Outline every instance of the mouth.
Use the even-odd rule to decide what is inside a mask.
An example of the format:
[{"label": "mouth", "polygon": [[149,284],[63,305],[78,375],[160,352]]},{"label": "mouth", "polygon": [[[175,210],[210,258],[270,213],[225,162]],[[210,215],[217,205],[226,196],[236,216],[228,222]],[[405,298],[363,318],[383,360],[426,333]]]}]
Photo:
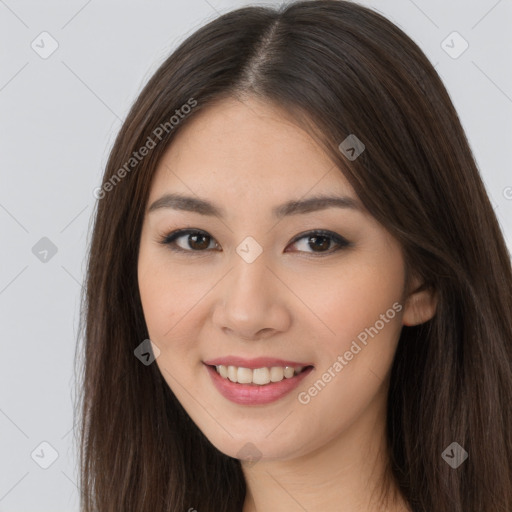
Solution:
[{"label": "mouth", "polygon": [[287,395],[300,384],[300,383],[315,367],[310,364],[286,363],[279,360],[265,360],[268,366],[264,366],[264,360],[254,360],[250,362],[245,362],[246,366],[231,364],[218,364],[224,361],[204,362],[206,368],[214,385],[220,394],[232,402],[242,405],[261,405],[273,402]]},{"label": "mouth", "polygon": [[264,386],[273,383],[281,382],[285,379],[290,379],[298,375],[312,366],[280,366],[264,367],[252,369],[240,366],[227,365],[217,365],[212,366],[221,377],[234,383],[245,384],[250,384],[258,386]]}]

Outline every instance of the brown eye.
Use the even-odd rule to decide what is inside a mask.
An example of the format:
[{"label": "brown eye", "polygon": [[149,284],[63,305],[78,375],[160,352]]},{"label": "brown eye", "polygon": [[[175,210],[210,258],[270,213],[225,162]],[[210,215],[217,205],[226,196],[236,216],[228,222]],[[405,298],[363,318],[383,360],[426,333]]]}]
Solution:
[{"label": "brown eye", "polygon": [[210,237],[206,235],[200,234],[190,234],[189,233],[187,242],[191,248],[199,250],[206,249],[208,248],[209,244]]},{"label": "brown eye", "polygon": [[318,249],[322,252],[328,249],[331,243],[332,239],[326,236],[321,235],[323,236],[313,236],[308,238],[308,242],[309,246],[313,249]]},{"label": "brown eye", "polygon": [[[346,239],[335,233],[327,231],[313,231],[296,238],[291,244],[294,245],[300,249],[299,252],[311,253],[321,255],[326,254],[330,254],[351,245]],[[334,244],[335,248],[333,250],[331,244]]]},{"label": "brown eye", "polygon": [[[204,252],[209,248],[213,239],[211,236],[204,232],[196,230],[181,230],[168,234],[161,242],[162,244],[171,246],[172,250],[187,252]],[[184,240],[182,241],[178,242],[180,240]]]}]

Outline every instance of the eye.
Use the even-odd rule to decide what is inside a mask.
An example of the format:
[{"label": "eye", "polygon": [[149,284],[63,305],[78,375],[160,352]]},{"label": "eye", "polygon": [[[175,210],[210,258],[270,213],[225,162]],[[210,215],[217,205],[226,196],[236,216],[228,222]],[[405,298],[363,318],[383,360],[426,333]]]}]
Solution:
[{"label": "eye", "polygon": [[[297,242],[305,241],[301,243],[303,248],[300,252],[308,252],[307,248],[313,249],[311,253],[319,255],[331,254],[341,249],[352,245],[348,240],[334,232],[323,230],[317,230],[305,233],[298,236],[293,240],[291,245],[301,245]],[[336,244],[333,250],[331,243]]]},{"label": "eye", "polygon": [[[178,230],[169,234],[162,239],[160,243],[170,246],[171,250],[179,252],[202,252],[210,247],[209,240],[213,241],[213,238],[205,232],[200,230],[190,230]],[[184,239],[181,246],[177,243],[180,239]]]},{"label": "eye", "polygon": [[[196,229],[183,229],[172,232],[165,236],[160,241],[161,244],[169,246],[170,249],[177,252],[200,253],[212,249],[211,243],[214,249],[219,247],[212,237],[206,232]],[[324,230],[318,230],[305,233],[298,236],[292,241],[290,245],[298,245],[298,242],[305,240],[302,244],[303,249],[298,251],[308,253],[307,248],[313,249],[310,253],[320,255],[331,254],[343,248],[351,246],[351,243],[341,236],[333,232]],[[336,244],[333,250],[332,243]]]}]

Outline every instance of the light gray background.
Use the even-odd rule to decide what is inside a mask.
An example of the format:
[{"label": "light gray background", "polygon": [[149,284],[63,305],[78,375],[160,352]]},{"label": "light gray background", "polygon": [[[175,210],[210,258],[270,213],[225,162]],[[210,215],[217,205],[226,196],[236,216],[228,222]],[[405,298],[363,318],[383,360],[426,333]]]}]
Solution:
[{"label": "light gray background", "polygon": [[[77,460],[73,437],[74,361],[81,283],[83,279],[88,228],[95,201],[92,191],[98,186],[114,137],[133,100],[152,73],[184,37],[219,13],[252,3],[232,0],[183,0],[143,2],[103,0],[40,1],[0,0],[0,104],[1,108],[0,223],[1,234],[0,301],[1,335],[0,382],[0,512],[78,511]],[[446,85],[462,121],[508,242],[512,248],[512,175],[511,171],[512,81],[510,58],[512,46],[512,2],[508,0],[449,1],[445,0],[374,0],[361,2],[380,11],[410,35],[426,53]],[[445,52],[440,43],[455,30],[470,44],[467,50],[455,60]],[[58,48],[47,60],[40,57],[30,45],[45,30],[58,42]],[[48,237],[59,251],[46,262],[39,261],[31,249],[42,237]],[[59,456],[47,470],[36,463],[51,463],[51,450],[41,442],[48,442]]]}]

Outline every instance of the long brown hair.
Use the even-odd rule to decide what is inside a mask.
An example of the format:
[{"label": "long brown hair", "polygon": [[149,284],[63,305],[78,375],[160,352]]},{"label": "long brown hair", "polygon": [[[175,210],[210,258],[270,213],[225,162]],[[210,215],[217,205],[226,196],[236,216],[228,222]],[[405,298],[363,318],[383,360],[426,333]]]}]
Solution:
[{"label": "long brown hair", "polygon": [[[388,403],[387,434],[390,457],[389,473],[412,508],[422,512],[511,512],[512,506],[512,277],[510,257],[462,127],[445,87],[426,56],[408,36],[380,14],[349,1],[318,0],[292,3],[278,8],[246,7],[218,17],[187,38],[155,72],[132,107],[111,150],[98,200],[90,248],[80,333],[83,345],[80,362],[80,480],[83,512],[157,511],[241,512],[246,490],[240,462],[217,451],[190,419],[154,364],[145,366],[134,355],[135,348],[148,337],[137,285],[138,246],[149,189],[158,161],[179,130],[206,106],[225,97],[252,94],[285,109],[317,138],[351,184],[366,208],[403,246],[407,267],[437,294],[437,310],[433,319],[416,327],[403,326],[392,369]],[[365,144],[365,151],[355,160],[347,159],[337,146],[351,133]],[[470,457],[454,469],[441,456],[453,441],[462,446]],[[133,156],[143,145],[150,149],[142,159]]]}]

